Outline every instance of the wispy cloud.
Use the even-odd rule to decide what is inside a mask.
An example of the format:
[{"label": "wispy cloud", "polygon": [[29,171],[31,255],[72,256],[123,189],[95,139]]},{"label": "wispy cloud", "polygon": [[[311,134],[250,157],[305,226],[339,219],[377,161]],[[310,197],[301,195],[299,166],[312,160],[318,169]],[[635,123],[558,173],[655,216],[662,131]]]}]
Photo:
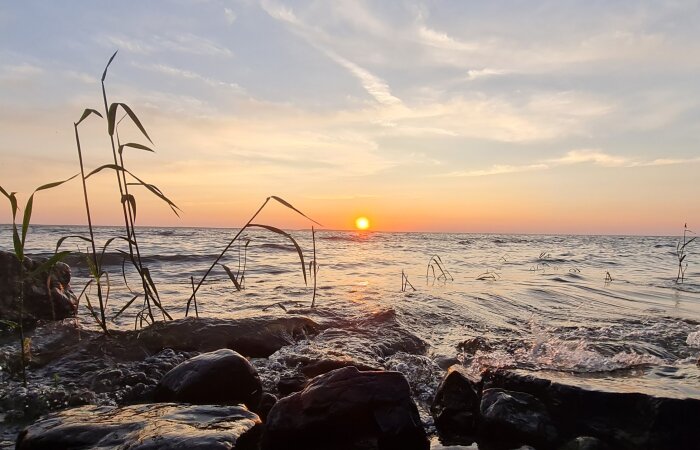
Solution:
[{"label": "wispy cloud", "polygon": [[198,55],[204,55],[222,57],[228,57],[232,56],[232,52],[227,48],[209,39],[190,33],[183,33],[169,36],[155,35],[138,39],[121,35],[106,35],[101,40],[108,46],[126,50],[133,53],[145,55],[168,51]]},{"label": "wispy cloud", "polygon": [[561,166],[581,164],[590,164],[610,168],[627,168],[699,163],[700,157],[692,158],[664,158],[649,160],[628,158],[605,153],[600,150],[584,149],[586,150],[572,150],[558,158],[549,159],[530,164],[516,165],[496,164],[484,169],[454,171],[438,175],[440,177],[476,177],[517,173],[552,169]]},{"label": "wispy cloud", "polygon": [[163,64],[147,64],[134,63],[134,66],[144,69],[154,71],[171,76],[191,80],[199,81],[211,87],[222,87],[230,89],[238,93],[244,93],[246,90],[236,83],[227,82],[207,77],[195,72],[178,68]]},{"label": "wispy cloud", "polygon": [[226,22],[230,25],[234,23],[237,19],[237,15],[236,14],[232,9],[228,8],[224,8],[224,15]]}]

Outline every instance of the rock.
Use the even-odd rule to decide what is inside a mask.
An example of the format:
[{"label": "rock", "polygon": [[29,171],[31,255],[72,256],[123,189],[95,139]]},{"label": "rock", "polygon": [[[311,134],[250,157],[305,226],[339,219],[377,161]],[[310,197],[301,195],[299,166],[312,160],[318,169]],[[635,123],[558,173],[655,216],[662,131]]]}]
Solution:
[{"label": "rock", "polygon": [[[37,268],[47,259],[38,258],[32,259],[25,257],[23,263],[25,273],[24,288],[24,302],[22,318],[25,322],[30,323],[40,320],[60,320],[70,317],[74,317],[77,311],[78,301],[70,287],[71,272],[69,266],[61,262],[56,263],[50,272],[46,270],[40,272],[33,277],[26,275]],[[20,317],[19,299],[20,295],[20,264],[14,254],[6,251],[0,251],[0,319],[19,323]]]},{"label": "rock", "polygon": [[295,392],[298,392],[302,390],[306,387],[308,383],[308,379],[304,376],[300,375],[289,375],[291,376],[281,377],[277,384],[277,389],[281,396],[286,396]]},{"label": "rock", "polygon": [[489,342],[485,338],[481,336],[471,338],[467,339],[457,344],[457,349],[467,355],[474,355],[478,350],[485,351],[491,350],[491,346]]},{"label": "rock", "polygon": [[158,384],[154,393],[154,399],[158,402],[180,402],[196,404],[235,404],[242,403],[253,409],[259,405],[262,392],[262,384],[255,368],[243,356],[229,349],[220,349],[213,352],[205,353],[185,361],[168,372]]},{"label": "rock", "polygon": [[495,440],[515,444],[531,444],[537,447],[550,448],[558,439],[557,432],[544,404],[535,397],[525,393],[492,388],[483,390],[480,407],[481,422],[480,427],[480,434],[488,436]]},{"label": "rock", "polygon": [[[696,425],[700,419],[700,398],[688,396],[694,388],[687,380],[680,380],[684,389],[668,389],[655,395],[654,384],[646,384],[644,376],[628,377],[589,377],[559,373],[494,370],[487,372],[483,378],[484,390],[495,389],[524,393],[537,398],[547,410],[562,439],[560,444],[580,436],[594,437],[614,449],[649,449],[662,450],[698,448],[700,440],[700,428]],[[667,376],[663,379],[665,386],[672,386],[674,380]],[[652,376],[655,370],[663,372],[663,367],[647,369]],[[631,387],[641,390],[638,392],[631,391]]]},{"label": "rock", "polygon": [[352,366],[329,372],[314,379],[304,390],[279,400],[269,413],[263,436],[261,449],[266,450],[288,448],[315,450],[326,449],[429,449],[429,444],[416,407],[411,398],[409,384],[401,373],[384,371],[361,372]]},{"label": "rock", "polygon": [[436,427],[441,436],[455,437],[459,435],[468,439],[476,433],[476,421],[479,416],[480,398],[480,380],[473,380],[466,374],[457,369],[450,371],[439,386],[431,407],[431,412],[434,418]]},{"label": "rock", "polygon": [[320,327],[307,317],[261,317],[237,319],[191,318],[180,319],[166,322],[158,322],[136,333],[129,333],[127,337],[136,339],[134,344],[143,346],[151,353],[167,348],[184,351],[196,351],[205,352],[225,348],[232,349],[247,357],[267,357],[282,347],[317,334]]},{"label": "rock", "polygon": [[120,449],[128,448],[133,450],[142,449],[251,449],[255,447],[257,427],[260,423],[258,416],[240,406],[182,405],[162,403],[121,407],[103,406],[87,406],[66,410],[48,416],[21,431],[17,439],[16,450],[81,448]]},{"label": "rock", "polygon": [[441,369],[446,370],[453,366],[461,362],[455,357],[445,356],[442,355],[434,357],[434,361]]},{"label": "rock", "polygon": [[277,403],[278,399],[276,396],[267,392],[263,392],[259,405],[255,411],[260,417],[263,422],[266,421],[267,416],[274,405]]}]

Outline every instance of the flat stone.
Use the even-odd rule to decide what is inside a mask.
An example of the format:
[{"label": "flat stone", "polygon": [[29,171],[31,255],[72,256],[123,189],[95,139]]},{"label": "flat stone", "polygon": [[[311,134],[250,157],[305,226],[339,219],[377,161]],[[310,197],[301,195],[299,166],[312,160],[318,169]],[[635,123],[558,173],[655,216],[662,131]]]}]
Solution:
[{"label": "flat stone", "polygon": [[60,449],[74,448],[78,449],[99,448],[104,450],[111,449],[153,450],[160,449],[253,449],[256,443],[257,426],[260,422],[259,416],[239,406],[183,405],[162,403],[121,407],[101,406],[87,406],[66,410],[50,415],[26,428],[19,434],[16,446],[17,450]]}]

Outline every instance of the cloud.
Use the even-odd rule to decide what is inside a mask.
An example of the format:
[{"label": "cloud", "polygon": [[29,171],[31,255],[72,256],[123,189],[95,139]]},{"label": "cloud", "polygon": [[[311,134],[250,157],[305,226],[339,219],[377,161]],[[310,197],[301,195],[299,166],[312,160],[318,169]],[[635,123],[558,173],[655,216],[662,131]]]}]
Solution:
[{"label": "cloud", "polygon": [[517,173],[541,170],[547,170],[562,166],[582,164],[590,164],[610,168],[627,168],[699,163],[700,157],[692,158],[665,158],[649,160],[627,158],[609,154],[597,149],[585,149],[583,150],[573,150],[558,158],[549,159],[530,164],[518,165],[512,165],[496,164],[484,169],[455,171],[437,175],[441,177],[476,177]]},{"label": "cloud", "polygon": [[584,149],[582,150],[573,150],[568,152],[563,156],[559,158],[551,159],[547,161],[553,165],[563,165],[587,163],[592,163],[598,165],[609,167],[622,167],[631,165],[629,159],[604,153],[599,150]]},{"label": "cloud", "polygon": [[204,55],[222,57],[228,57],[232,56],[232,52],[227,48],[213,41],[191,33],[179,33],[172,36],[155,35],[147,38],[137,39],[120,35],[107,35],[102,38],[103,43],[110,47],[114,47],[127,50],[132,53],[144,55],[150,55],[156,53],[168,51],[198,55]]},{"label": "cloud", "polygon": [[135,63],[134,66],[141,68],[154,71],[175,77],[191,80],[196,80],[202,82],[207,85],[213,87],[223,87],[231,89],[237,93],[245,93],[245,89],[236,83],[227,82],[207,77],[195,72],[181,69],[163,64],[156,64],[146,65]]},{"label": "cloud", "polygon": [[503,70],[485,68],[483,69],[472,69],[467,72],[467,80],[472,81],[478,79],[505,74],[507,72]]},{"label": "cloud", "polygon": [[236,14],[232,9],[228,8],[224,8],[224,15],[226,22],[230,25],[234,23],[237,19],[237,15]]}]

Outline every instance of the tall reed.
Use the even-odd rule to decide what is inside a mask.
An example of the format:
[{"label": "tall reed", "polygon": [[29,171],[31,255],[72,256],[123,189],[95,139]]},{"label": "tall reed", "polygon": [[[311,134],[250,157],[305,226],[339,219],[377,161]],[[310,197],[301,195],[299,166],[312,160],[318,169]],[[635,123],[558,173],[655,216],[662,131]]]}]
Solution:
[{"label": "tall reed", "polygon": [[685,273],[688,266],[687,261],[684,266],[683,264],[687,256],[686,250],[689,244],[695,241],[696,237],[692,237],[691,239],[687,239],[689,233],[694,234],[693,230],[689,230],[686,223],[685,225],[684,223],[683,240],[681,244],[680,239],[677,244],[677,250],[676,254],[678,261],[678,271],[676,281],[676,283],[684,283]]}]

